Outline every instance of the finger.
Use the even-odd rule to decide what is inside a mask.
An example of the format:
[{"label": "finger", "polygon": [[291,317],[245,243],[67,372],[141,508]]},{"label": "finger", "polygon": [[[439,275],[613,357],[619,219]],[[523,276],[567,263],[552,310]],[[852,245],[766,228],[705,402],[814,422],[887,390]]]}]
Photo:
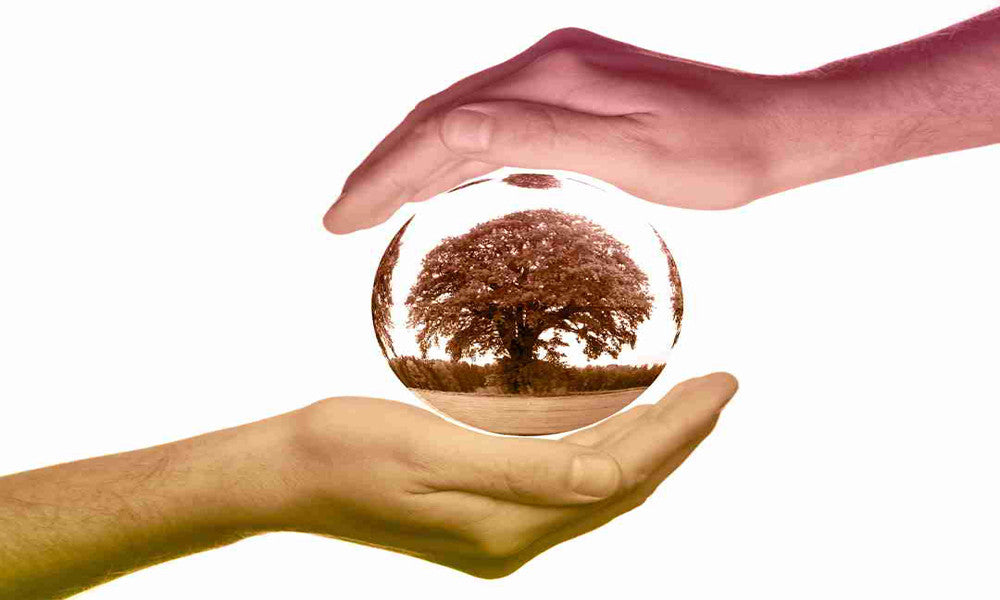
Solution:
[{"label": "finger", "polygon": [[397,208],[406,202],[418,199],[416,195],[426,181],[455,168],[463,159],[457,156],[444,146],[437,132],[436,124],[421,128],[399,142],[394,152],[387,154],[371,165],[367,176],[354,182],[349,181],[343,194],[324,216],[324,226],[333,233],[344,233],[376,225],[388,219]]},{"label": "finger", "polygon": [[[702,414],[690,420],[692,425],[686,434],[661,436],[670,438],[670,443],[657,445],[654,440],[649,439],[653,429],[663,428],[664,415],[652,410],[635,411],[639,416],[628,419],[635,425],[630,433],[628,427],[616,447],[609,448],[609,453],[617,456],[627,478],[629,470],[648,469],[648,474],[628,487],[628,492],[601,503],[571,507],[555,508],[525,514],[526,526],[544,533],[532,544],[523,550],[523,561],[554,545],[592,530],[641,505],[670,474],[683,463],[713,429],[721,410],[736,391],[737,383],[731,375],[720,373],[688,381],[674,387],[655,408],[671,408],[676,418],[683,411]],[[646,442],[646,464],[641,466],[622,457],[630,453],[622,447],[625,440]],[[641,446],[635,443],[632,454],[642,454],[634,451]]]},{"label": "finger", "polygon": [[715,373],[678,384],[633,427],[601,447],[616,458],[621,466],[626,479],[626,486],[633,488],[654,477],[675,454],[692,443],[700,442],[710,431],[723,408],[737,391],[738,381],[729,373]]},{"label": "finger", "polygon": [[[594,443],[595,448],[604,450],[616,458],[626,478],[625,493],[615,497],[612,502],[593,507],[595,519],[604,522],[641,504],[693,451],[712,431],[722,409],[736,391],[737,382],[730,374],[718,373],[677,384],[658,404],[637,407],[618,416],[619,425],[607,430],[604,438]],[[546,513],[549,526],[558,526],[582,518],[585,513],[575,512]],[[682,427],[677,426],[684,415],[690,420]],[[670,417],[664,413],[665,408],[671,410]],[[613,418],[597,427],[609,425]],[[590,506],[579,509],[590,511]]]},{"label": "finger", "polygon": [[[624,44],[579,29],[566,29],[553,32],[514,58],[464,79],[420,103],[364,160],[349,177],[340,198],[324,217],[324,224],[332,233],[346,233],[381,223],[403,202],[422,200],[449,189],[447,184],[437,180],[436,174],[454,167],[449,162],[463,156],[432,153],[421,156],[416,148],[427,148],[419,143],[429,131],[437,132],[442,116],[455,107],[483,97],[514,98],[536,102],[556,102],[579,87],[581,74],[575,69],[566,69],[564,56],[589,55],[599,56],[630,48]],[[577,94],[572,97],[600,114],[620,112],[609,106],[608,94],[598,95],[596,103]],[[477,161],[478,174],[486,173],[505,164]],[[604,92],[608,92],[608,85],[598,85]],[[426,190],[425,194],[415,194],[413,190]]]},{"label": "finger", "polygon": [[643,404],[634,406],[627,410],[586,429],[573,433],[562,438],[566,441],[581,445],[602,447],[610,445],[628,434],[636,424],[649,420],[651,412],[658,414],[662,411],[664,407],[676,398],[698,379],[694,379],[675,386],[658,404]]},{"label": "finger", "polygon": [[468,105],[444,114],[429,116],[396,143],[391,152],[386,152],[367,166],[362,174],[350,177],[342,195],[324,216],[324,226],[333,233],[346,233],[381,224],[406,202],[425,200],[462,182],[455,177],[456,172],[471,177],[487,173],[501,166],[572,170],[593,175],[613,183],[624,178],[640,164],[634,137],[628,133],[642,128],[641,124],[624,116],[596,115],[539,103],[516,101],[500,101]]},{"label": "finger", "polygon": [[501,166],[572,170],[593,175],[613,183],[625,179],[641,164],[635,137],[642,128],[641,123],[626,116],[596,115],[540,103],[519,101],[499,101],[472,104],[441,114],[429,115],[398,139],[390,151],[383,152],[350,177],[341,196],[324,216],[324,226],[333,233],[346,233],[381,224],[406,202],[425,200],[461,182],[456,173],[471,177],[487,173]]},{"label": "finger", "polygon": [[[593,56],[593,60],[608,60],[607,56],[627,50],[647,52],[632,46],[577,28],[563,28],[550,33],[520,53],[505,61],[462,79],[440,92],[419,103],[395,129],[381,141],[352,174],[349,180],[364,176],[367,166],[393,150],[395,146],[425,119],[429,116],[450,109],[462,103],[462,99],[477,96],[499,83],[499,88],[492,92],[501,95],[519,92],[517,88],[506,88],[500,83],[517,75],[527,67],[537,65],[539,59],[569,49],[579,52],[586,52]],[[551,78],[552,72],[541,72],[520,83],[527,86],[532,100],[536,99],[541,83]]]},{"label": "finger", "polygon": [[595,502],[616,494],[622,489],[622,471],[615,459],[606,452],[555,440],[512,438],[474,434],[470,432],[468,436],[455,447],[449,449],[449,458],[438,464],[447,464],[447,468],[435,473],[430,487],[438,491],[465,491],[523,504],[550,505],[568,505]]},{"label": "finger", "polygon": [[[412,191],[428,189],[429,197],[448,189],[444,183],[435,185],[433,171],[453,169],[455,156],[438,152],[420,155],[428,150],[426,133],[432,132],[435,143],[440,144],[435,117],[468,97],[532,64],[538,57],[560,47],[606,45],[616,43],[582,30],[566,29],[553,32],[512,58],[461,80],[418,104],[395,129],[386,136],[348,177],[341,195],[324,217],[324,225],[331,233],[346,233],[381,223],[403,202],[418,199]],[[495,170],[495,165],[485,171],[481,163],[478,167],[479,174]],[[400,170],[399,165],[406,165],[406,170]]]},{"label": "finger", "polygon": [[630,429],[635,423],[644,418],[645,413],[656,408],[651,404],[642,404],[630,408],[601,422],[586,429],[564,436],[562,440],[583,446],[597,446],[610,440],[618,433]]},{"label": "finger", "polygon": [[469,104],[455,109],[442,116],[440,134],[443,145],[456,155],[484,163],[525,168],[570,170],[589,174],[612,182],[625,178],[641,164],[640,144],[636,142],[644,128],[643,122],[632,115],[598,115],[542,103],[507,100]]},{"label": "finger", "polygon": [[477,180],[483,176],[497,170],[497,166],[483,163],[465,161],[442,173],[435,179],[427,183],[416,195],[416,201],[427,199],[441,193],[456,191],[462,184]]},{"label": "finger", "polygon": [[429,115],[453,104],[459,99],[470,95],[517,72],[535,61],[537,57],[555,48],[572,44],[574,40],[581,40],[588,36],[599,37],[582,30],[567,30],[552,32],[520,53],[503,62],[461,79],[447,88],[423,100],[410,112],[402,122],[379,143],[351,175],[352,178],[362,173],[369,164],[388,152],[421,121]]},{"label": "finger", "polygon": [[666,460],[655,474],[641,485],[626,494],[601,503],[571,507],[551,508],[546,512],[536,512],[525,516],[525,527],[538,531],[543,532],[534,543],[524,548],[521,560],[526,561],[553,546],[593,530],[606,524],[621,515],[638,507],[655,491],[656,487],[688,457],[707,434],[684,446]]}]

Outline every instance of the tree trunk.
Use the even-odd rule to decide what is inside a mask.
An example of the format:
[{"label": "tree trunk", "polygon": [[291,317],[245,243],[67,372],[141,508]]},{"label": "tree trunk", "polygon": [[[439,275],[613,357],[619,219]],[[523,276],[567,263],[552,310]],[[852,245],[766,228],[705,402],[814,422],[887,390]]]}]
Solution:
[{"label": "tree trunk", "polygon": [[531,382],[526,370],[536,359],[536,349],[539,335],[525,325],[525,312],[523,307],[518,307],[514,312],[513,324],[514,331],[506,349],[508,356],[502,365],[502,375],[505,387],[510,393],[524,393]]}]

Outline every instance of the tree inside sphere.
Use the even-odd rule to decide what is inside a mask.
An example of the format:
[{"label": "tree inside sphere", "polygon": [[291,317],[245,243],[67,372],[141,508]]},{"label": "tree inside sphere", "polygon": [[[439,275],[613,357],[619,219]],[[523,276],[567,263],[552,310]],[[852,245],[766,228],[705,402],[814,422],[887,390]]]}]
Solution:
[{"label": "tree inside sphere", "polygon": [[373,321],[379,346],[402,383],[438,411],[461,422],[492,432],[528,435],[554,433],[582,427],[613,414],[637,398],[655,380],[679,334],[684,302],[675,260],[657,230],[645,223],[613,216],[607,205],[621,198],[583,181],[549,174],[516,172],[467,184],[427,203],[392,238],[377,271],[372,296]]}]

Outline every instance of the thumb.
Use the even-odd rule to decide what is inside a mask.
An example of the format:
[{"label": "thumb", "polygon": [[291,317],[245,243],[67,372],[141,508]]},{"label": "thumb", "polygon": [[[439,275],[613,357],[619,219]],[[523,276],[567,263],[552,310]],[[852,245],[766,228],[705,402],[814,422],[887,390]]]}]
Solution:
[{"label": "thumb", "polygon": [[443,490],[460,490],[524,504],[551,505],[562,505],[594,502],[612,496],[622,488],[623,475],[620,466],[610,454],[591,448],[557,440],[521,439],[472,434],[460,452],[452,452],[449,468],[441,470],[436,487]]},{"label": "thumb", "polygon": [[634,158],[637,151],[633,136],[622,134],[638,127],[638,123],[623,116],[590,114],[544,104],[516,101],[496,101],[470,104],[451,110],[441,119],[440,134],[443,144],[453,152],[467,158],[491,164],[527,168],[571,170],[611,180],[620,179],[621,173],[608,172],[623,159]]}]

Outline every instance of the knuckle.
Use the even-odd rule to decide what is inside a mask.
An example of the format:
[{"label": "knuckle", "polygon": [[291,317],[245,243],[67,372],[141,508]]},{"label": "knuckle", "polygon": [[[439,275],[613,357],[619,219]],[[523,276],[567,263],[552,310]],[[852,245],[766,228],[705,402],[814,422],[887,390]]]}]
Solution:
[{"label": "knuckle", "polygon": [[400,177],[394,173],[386,173],[385,180],[387,184],[395,193],[395,197],[406,200],[415,193],[417,189],[414,183],[406,179]]},{"label": "knuckle", "polygon": [[536,139],[541,143],[547,144],[550,148],[554,148],[561,132],[555,118],[547,108],[540,111],[540,118],[537,126],[534,132]]},{"label": "knuckle", "polygon": [[556,29],[552,31],[542,38],[542,41],[558,44],[563,44],[575,42],[595,37],[595,34],[585,29],[576,27],[565,27]]},{"label": "knuckle", "polygon": [[471,571],[469,573],[478,578],[491,580],[505,577],[511,574],[521,566],[520,564],[515,564],[509,567],[505,566],[495,567],[497,566],[484,567],[480,567]]},{"label": "knuckle", "polygon": [[655,409],[655,406],[651,404],[645,404],[636,406],[629,410],[637,416],[641,418],[646,416]]},{"label": "knuckle", "polygon": [[409,133],[416,138],[423,138],[431,135],[436,136],[438,135],[439,124],[437,119],[433,118],[422,118],[415,120]]},{"label": "knuckle", "polygon": [[511,494],[518,498],[529,498],[533,496],[533,491],[548,477],[549,473],[547,466],[538,462],[532,462],[517,464],[508,462],[504,471],[504,485]]},{"label": "knuckle", "polygon": [[623,116],[615,123],[615,130],[620,139],[628,146],[642,153],[658,157],[665,149],[662,139],[662,135],[658,135],[655,123],[650,121],[649,115],[641,115],[637,114]]},{"label": "knuckle", "polygon": [[411,115],[416,115],[427,111],[436,106],[440,102],[438,93],[418,102],[410,112]]},{"label": "knuckle", "polygon": [[[636,469],[626,478],[625,489],[632,493],[633,499],[636,495],[636,493],[641,491],[641,487],[647,484],[650,478],[655,474],[656,470],[654,466],[644,466],[644,467]],[[631,500],[625,504],[630,504]],[[643,495],[640,492],[639,496]]]},{"label": "knuckle", "polygon": [[474,537],[473,541],[478,555],[482,558],[492,562],[494,567],[513,561],[530,542],[520,531],[511,526],[501,525],[490,529],[478,532]]},{"label": "knuckle", "polygon": [[633,510],[643,505],[647,501],[650,496],[647,494],[641,494],[634,495],[636,496],[626,504],[628,510]]},{"label": "knuckle", "polygon": [[522,558],[505,558],[503,559],[481,559],[473,563],[469,568],[465,569],[469,574],[482,579],[499,579],[508,576],[516,571],[528,561]]},{"label": "knuckle", "polygon": [[625,414],[630,422],[643,423],[655,417],[657,409],[656,405],[648,404],[643,404],[630,408]]},{"label": "knuckle", "polygon": [[480,548],[481,553],[487,558],[504,561],[513,557],[522,549],[523,544],[518,540],[496,536],[481,541]]},{"label": "knuckle", "polygon": [[698,383],[699,383],[697,379],[687,379],[675,385],[674,390],[675,391],[680,394],[686,394],[692,391],[697,388]]},{"label": "knuckle", "polygon": [[587,68],[588,64],[584,52],[576,46],[561,46],[545,52],[538,58],[535,61],[531,68],[547,73],[577,73]]},{"label": "knuckle", "polygon": [[391,453],[391,457],[394,463],[399,465],[417,479],[431,481],[438,478],[441,470],[440,464],[432,453],[428,451],[424,444],[413,436],[404,434],[395,437]]},{"label": "knuckle", "polygon": [[658,131],[657,124],[649,120],[649,115],[624,115],[607,122],[608,129],[607,142],[641,172],[656,173],[661,171],[664,166],[676,158],[677,151],[674,146],[664,141],[662,132]]},{"label": "knuckle", "polygon": [[542,105],[526,105],[525,110],[525,117],[523,123],[525,139],[518,140],[523,143],[530,142],[534,144],[550,147],[554,146],[560,134],[560,130],[557,119],[549,107]]}]

